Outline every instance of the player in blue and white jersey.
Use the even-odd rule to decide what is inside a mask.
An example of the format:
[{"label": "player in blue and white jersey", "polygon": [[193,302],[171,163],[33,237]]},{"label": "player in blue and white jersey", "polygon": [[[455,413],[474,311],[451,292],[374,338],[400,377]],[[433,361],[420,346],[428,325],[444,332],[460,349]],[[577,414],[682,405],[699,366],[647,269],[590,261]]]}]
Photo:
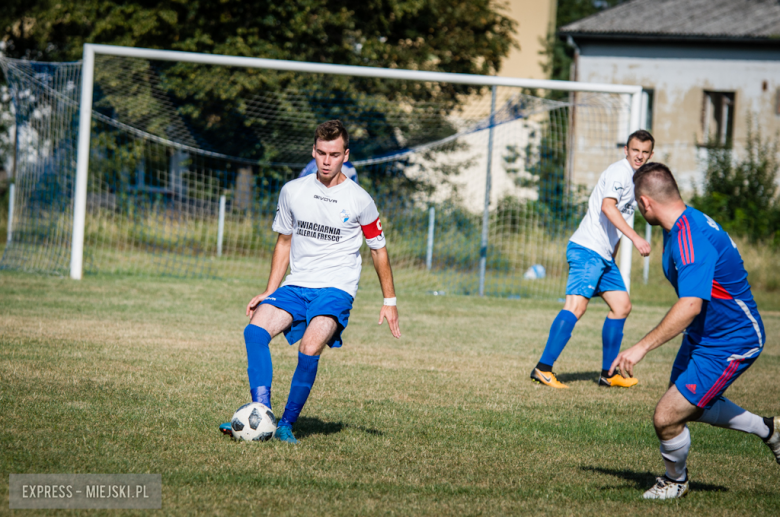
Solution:
[{"label": "player in blue and white jersey", "polygon": [[679,298],[660,324],[634,346],[619,354],[609,372],[619,367],[622,374],[632,376],[636,365],[647,353],[684,332],[683,340],[672,369],[670,386],[655,408],[654,423],[667,472],[643,496],[647,499],[666,499],[682,497],[689,491],[687,458],[691,443],[687,422],[700,422],[753,434],[764,440],[780,464],[780,417],[764,418],[747,411],[722,396],[726,389],[754,363],[763,349],[766,339],[763,323],[755,303],[739,251],[730,236],[710,217],[684,204],[671,171],[664,164],[648,163],[634,174],[635,191],[639,209],[647,221],[664,229],[663,270]]},{"label": "player in blue and white jersey", "polygon": [[609,166],[601,175],[589,199],[588,210],[577,231],[573,234],[567,247],[567,260],[570,266],[564,306],[553,322],[543,354],[531,374],[531,380],[555,388],[569,388],[553,374],[553,366],[571,337],[575,324],[584,314],[593,295],[601,296],[610,309],[602,329],[603,358],[599,386],[612,387],[630,387],[637,383],[636,379],[625,379],[619,375],[607,376],[607,371],[620,350],[625,322],[631,310],[630,300],[621,275],[614,260],[622,234],[628,236],[642,255],[647,257],[651,246],[628,225],[628,219],[633,217],[635,204],[632,176],[653,154],[654,140],[649,132],[641,130],[630,135],[624,148],[625,158]]},{"label": "player in blue and white jersey", "polygon": [[[251,319],[244,332],[247,353],[249,385],[252,401],[271,407],[271,389],[273,373],[269,343],[277,334],[284,333],[290,345],[300,341],[297,367],[293,376],[285,410],[278,423],[275,438],[286,442],[298,443],[291,430],[308,398],[316,377],[320,356],[326,347],[341,347],[341,334],[346,327],[361,274],[362,262],[359,250],[364,239],[369,246],[385,300],[378,317],[380,325],[386,318],[393,337],[400,338],[400,332],[392,272],[378,210],[371,196],[362,188],[343,174],[342,166],[349,156],[349,135],[341,122],[334,120],[321,124],[316,130],[312,153],[317,165],[317,173],[299,178],[283,185],[272,229],[279,234],[273,255],[267,290],[251,299],[245,311]],[[224,433],[230,433],[230,422],[219,427]],[[289,264],[291,272],[282,283]]]}]

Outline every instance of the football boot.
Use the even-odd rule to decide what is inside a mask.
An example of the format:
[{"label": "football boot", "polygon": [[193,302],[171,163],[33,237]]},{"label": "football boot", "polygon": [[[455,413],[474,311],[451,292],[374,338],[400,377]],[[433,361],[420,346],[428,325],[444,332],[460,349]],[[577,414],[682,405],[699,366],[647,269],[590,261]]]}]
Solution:
[{"label": "football boot", "polygon": [[281,441],[294,444],[299,444],[298,440],[294,436],[292,432],[292,428],[288,425],[283,425],[278,427],[277,428],[273,438]]},{"label": "football boot", "polygon": [[558,381],[555,374],[552,372],[544,372],[535,367],[530,376],[531,380],[554,388],[564,389],[568,389],[568,386]]},{"label": "football boot", "polygon": [[774,428],[772,433],[764,442],[770,449],[774,455],[778,464],[780,464],[780,417],[776,416],[772,419]]},{"label": "football boot", "polygon": [[662,500],[680,498],[685,497],[689,491],[689,477],[686,469],[686,476],[685,480],[680,482],[672,480],[665,475],[656,479],[656,484],[644,493],[643,499],[653,499]]},{"label": "football boot", "polygon": [[619,373],[615,373],[612,377],[607,378],[601,375],[599,379],[598,385],[604,387],[616,387],[629,388],[638,384],[638,380],[634,378],[625,378],[621,375]]}]

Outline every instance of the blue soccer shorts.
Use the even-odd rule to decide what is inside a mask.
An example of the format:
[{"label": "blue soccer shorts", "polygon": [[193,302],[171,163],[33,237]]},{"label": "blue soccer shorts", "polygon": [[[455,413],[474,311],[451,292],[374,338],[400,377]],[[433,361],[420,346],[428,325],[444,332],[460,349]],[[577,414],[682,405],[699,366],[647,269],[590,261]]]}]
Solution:
[{"label": "blue soccer shorts", "polygon": [[627,291],[619,270],[615,262],[606,260],[594,251],[570,241],[567,247],[567,259],[569,266],[569,275],[566,288],[566,295],[579,295],[590,299],[595,294],[610,291]]},{"label": "blue soccer shorts", "polygon": [[334,335],[328,343],[329,347],[341,347],[342,343],[341,334],[347,326],[349,317],[353,302],[353,297],[346,292],[336,288],[308,288],[296,286],[282,286],[260,303],[271,305],[287,312],[292,316],[293,320],[291,327],[284,332],[287,341],[291,345],[301,340],[309,324],[314,317],[321,316],[331,316],[337,320],[338,327]]},{"label": "blue soccer shorts", "polygon": [[692,343],[685,334],[673,366],[670,380],[687,400],[697,407],[709,409],[735,380],[752,365],[762,350],[758,342],[732,346],[709,346]]}]

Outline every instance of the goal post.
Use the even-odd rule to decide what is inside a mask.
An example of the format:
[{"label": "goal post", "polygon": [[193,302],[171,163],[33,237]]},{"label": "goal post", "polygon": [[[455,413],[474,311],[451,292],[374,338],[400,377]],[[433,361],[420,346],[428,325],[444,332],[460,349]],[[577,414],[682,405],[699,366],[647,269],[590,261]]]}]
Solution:
[{"label": "goal post", "polygon": [[95,53],[90,44],[85,44],[82,65],[81,85],[79,111],[79,126],[77,149],[76,180],[75,184],[70,269],[71,279],[80,280],[83,274],[84,235],[86,217],[87,187],[92,120],[92,102],[94,82],[94,69]]},{"label": "goal post", "polygon": [[[633,244],[630,239],[624,235],[621,239],[619,269],[623,278],[626,288],[630,293],[631,283],[631,267],[633,248]],[[628,135],[641,128],[640,127],[640,117],[642,109],[642,90],[640,86],[639,91],[631,94],[630,101],[630,116]],[[634,214],[628,220],[629,227],[634,228]]]},{"label": "goal post", "polygon": [[[385,225],[398,263],[412,272],[400,281],[415,288],[454,293],[511,296],[524,281],[520,296],[553,295],[565,280],[565,263],[560,256],[587,194],[578,187],[618,158],[615,145],[640,126],[641,87],[326,64],[87,44],[81,62],[68,64],[68,81],[81,87],[76,92],[64,79],[46,80],[51,70],[0,59],[5,73],[15,73],[29,126],[24,128],[27,175],[20,183],[18,228],[0,266],[61,272],[79,280],[86,271],[126,271],[113,265],[118,261],[131,268],[138,261],[187,277],[195,267],[208,275],[240,266],[237,256],[248,258],[270,246],[266,227],[280,186],[300,171],[313,126],[327,117],[350,121],[356,129],[350,147],[363,184],[393,216]],[[263,122],[265,129],[247,125],[264,144],[262,156],[241,157],[214,146],[192,127],[172,96],[176,85],[170,70],[191,70],[178,64],[202,65],[194,69],[210,78],[231,78],[225,67],[262,71],[260,78],[289,78],[279,91],[256,90],[244,105],[246,116]],[[632,244],[621,245],[619,268],[629,287]],[[395,178],[422,185],[422,190],[395,191],[391,183],[376,183],[375,177]],[[451,97],[413,96],[414,89],[448,93]],[[541,277],[522,275],[531,266],[543,265]],[[38,253],[40,266],[27,266],[29,253]],[[371,143],[386,137],[396,142],[390,147]],[[58,167],[65,167],[63,180],[52,181]],[[569,93],[555,97],[539,96],[537,91]],[[386,94],[399,87],[407,97]],[[57,203],[45,198],[58,188]],[[183,245],[197,251],[176,255]],[[40,209],[46,217],[24,217]],[[58,262],[68,255],[67,270]],[[34,104],[45,97],[46,105]]]}]

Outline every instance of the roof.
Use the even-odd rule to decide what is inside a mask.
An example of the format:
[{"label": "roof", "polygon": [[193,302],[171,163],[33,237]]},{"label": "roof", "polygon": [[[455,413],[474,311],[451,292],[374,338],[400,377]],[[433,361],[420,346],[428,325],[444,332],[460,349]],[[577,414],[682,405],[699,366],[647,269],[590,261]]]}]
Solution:
[{"label": "roof", "polygon": [[584,37],[656,37],[661,39],[774,40],[780,38],[780,0],[631,0],[560,28],[559,34]]}]

